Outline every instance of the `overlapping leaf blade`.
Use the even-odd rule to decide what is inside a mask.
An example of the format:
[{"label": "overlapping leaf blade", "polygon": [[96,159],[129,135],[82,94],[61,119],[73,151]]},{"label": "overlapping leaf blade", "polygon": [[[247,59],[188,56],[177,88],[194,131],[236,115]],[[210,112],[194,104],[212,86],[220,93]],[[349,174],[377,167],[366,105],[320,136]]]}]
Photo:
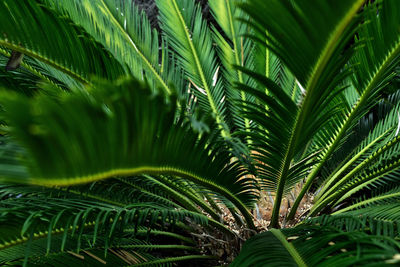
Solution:
[{"label": "overlapping leaf blade", "polygon": [[49,186],[54,185],[67,185],[80,184],[117,176],[125,176],[145,173],[164,174],[171,174],[184,177],[219,193],[226,197],[243,212],[248,213],[242,204],[251,205],[254,199],[254,186],[251,178],[240,178],[247,172],[236,162],[230,162],[231,154],[226,148],[212,145],[212,139],[204,132],[201,137],[187,126],[175,123],[175,105],[165,103],[165,98],[161,96],[151,96],[149,91],[136,82],[122,82],[116,85],[107,84],[88,89],[92,94],[81,93],[61,95],[59,99],[50,99],[45,96],[39,96],[33,100],[13,94],[4,94],[2,104],[6,112],[6,118],[12,128],[11,133],[28,152],[22,163],[29,166],[30,178],[12,177],[5,173],[1,175],[3,181],[9,181]]},{"label": "overlapping leaf blade", "polygon": [[[353,1],[320,1],[315,8],[315,1],[272,1],[253,1],[240,5],[254,20],[250,23],[258,31],[261,36],[265,35],[268,41],[266,45],[287,65],[304,89],[304,96],[295,112],[281,109],[279,113],[274,112],[281,122],[288,121],[275,128],[271,125],[264,129],[269,135],[274,134],[277,138],[268,137],[266,141],[268,145],[263,161],[267,167],[272,169],[272,180],[276,187],[276,197],[271,224],[274,228],[278,226],[278,218],[279,208],[286,184],[288,179],[293,158],[303,150],[316,133],[326,125],[329,118],[335,115],[336,109],[328,104],[342,89],[339,85],[347,74],[342,69],[348,58],[349,53],[341,53],[355,28],[355,17],[358,10],[363,4],[363,0]],[[283,99],[277,96],[278,89],[274,89],[273,93],[277,99],[275,106],[282,105]],[[259,77],[258,80],[266,86],[275,87],[266,79]],[[285,103],[294,102],[291,98],[285,95]],[[254,36],[255,40],[265,43],[264,39]],[[261,105],[258,113],[262,116]],[[271,101],[267,105],[274,105]],[[253,76],[258,77],[254,72]]]},{"label": "overlapping leaf blade", "polygon": [[391,263],[394,264],[398,263],[397,254],[399,250],[399,243],[393,239],[370,235],[360,231],[343,232],[332,227],[326,226],[322,226],[305,225],[288,229],[267,231],[248,240],[245,244],[240,254],[231,266],[282,266],[283,263],[286,266],[352,266],[356,265],[371,266],[380,266]]},{"label": "overlapping leaf blade", "polygon": [[4,0],[0,2],[2,13],[0,20],[0,45],[23,53],[40,60],[68,74],[78,81],[84,83],[88,83],[91,75],[95,75],[110,79],[115,79],[124,73],[122,66],[104,50],[102,46],[91,39],[83,29],[71,24],[71,21],[63,17],[36,1],[12,1]]}]

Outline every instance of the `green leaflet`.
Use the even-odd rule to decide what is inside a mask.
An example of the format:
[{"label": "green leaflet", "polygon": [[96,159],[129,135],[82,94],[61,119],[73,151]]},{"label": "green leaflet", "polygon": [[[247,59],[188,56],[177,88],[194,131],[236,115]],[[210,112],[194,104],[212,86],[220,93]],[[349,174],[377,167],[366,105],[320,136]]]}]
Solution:
[{"label": "green leaflet", "polygon": [[[304,87],[305,93],[304,99],[300,102],[300,107],[295,114],[284,114],[283,109],[277,116],[280,121],[284,117],[291,118],[280,127],[286,128],[280,132],[276,128],[274,133],[269,125],[265,130],[270,136],[266,146],[270,147],[271,155],[265,157],[264,163],[276,169],[272,179],[276,187],[276,195],[271,222],[271,227],[278,227],[279,210],[286,183],[291,174],[290,170],[293,158],[302,151],[315,134],[326,122],[326,118],[331,117],[334,110],[328,110],[327,105],[333,96],[341,89],[337,85],[344,77],[340,68],[346,61],[347,55],[340,55],[344,44],[350,37],[355,27],[354,18],[358,10],[363,4],[364,0],[355,0],[353,1],[336,1],[334,5],[330,2],[320,1],[317,8],[313,6],[316,2],[308,1],[295,2],[289,1],[254,1],[239,5],[255,20],[251,23],[262,36],[267,32],[268,45],[274,53],[280,57]],[[258,12],[262,9],[266,12]],[[266,81],[261,82],[267,85]],[[282,141],[284,145],[282,150]]]},{"label": "green leaflet", "polygon": [[[78,81],[87,84],[91,75],[94,75],[110,79],[115,79],[125,73],[121,65],[104,50],[102,46],[92,40],[82,29],[70,24],[70,20],[64,18],[55,13],[50,9],[33,1],[14,1],[2,0],[0,3],[0,9],[3,11],[0,20],[0,45],[7,48],[20,52],[44,62],[69,75]],[[50,41],[49,36],[52,36]]]},{"label": "green leaflet", "polygon": [[232,264],[232,266],[334,266],[352,266],[357,265],[372,266],[384,265],[390,262],[396,263],[396,256],[399,250],[399,243],[393,239],[373,235],[369,235],[363,232],[355,231],[344,232],[328,226],[303,225],[287,229],[268,231],[257,235],[249,240],[245,243],[241,252]]},{"label": "green leaflet", "polygon": [[[324,164],[340,145],[348,132],[365,113],[368,108],[375,104],[377,94],[383,89],[383,85],[389,80],[393,78],[393,71],[399,62],[400,46],[400,36],[398,32],[400,13],[395,7],[398,3],[390,0],[383,3],[383,10],[380,10],[380,15],[376,16],[377,11],[373,4],[371,10],[365,12],[365,19],[370,20],[370,23],[364,24],[360,29],[359,33],[363,46],[359,48],[350,62],[350,64],[355,66],[353,82],[361,96],[356,101],[353,106],[342,118],[329,143],[325,148],[319,164],[314,167],[312,172],[308,175],[307,182],[297,199],[291,212],[288,217],[292,219],[299,203],[306,192],[309,188]],[[368,40],[364,45],[364,37]],[[372,42],[371,38],[375,39]]]},{"label": "green leaflet", "polygon": [[231,133],[226,124],[223,111],[225,104],[223,100],[224,96],[222,80],[215,78],[219,68],[217,64],[216,55],[212,42],[211,35],[206,23],[202,17],[200,8],[192,1],[188,0],[168,0],[166,1],[156,1],[160,12],[160,20],[164,32],[172,49],[176,50],[179,61],[185,71],[186,76],[192,85],[194,94],[198,97],[200,106],[208,112],[210,110],[213,115],[224,138],[229,138]]},{"label": "green leaflet", "polygon": [[186,125],[179,125],[174,122],[176,109],[174,105],[165,103],[165,98],[160,96],[152,96],[148,88],[134,81],[121,81],[118,85],[100,84],[93,88],[88,88],[91,94],[82,93],[66,94],[57,99],[50,99],[45,96],[39,96],[33,100],[13,94],[4,94],[2,103],[7,113],[7,119],[13,130],[11,132],[28,153],[22,164],[29,166],[30,176],[26,178],[8,176],[2,173],[2,180],[48,186],[62,186],[86,183],[117,176],[130,176],[144,173],[151,174],[171,174],[187,178],[225,196],[247,214],[248,212],[243,203],[250,205],[255,197],[251,191],[253,187],[251,179],[237,179],[246,173],[237,162],[230,163],[230,151],[215,147],[214,152],[205,148],[206,144],[213,141],[205,134],[200,137]]}]

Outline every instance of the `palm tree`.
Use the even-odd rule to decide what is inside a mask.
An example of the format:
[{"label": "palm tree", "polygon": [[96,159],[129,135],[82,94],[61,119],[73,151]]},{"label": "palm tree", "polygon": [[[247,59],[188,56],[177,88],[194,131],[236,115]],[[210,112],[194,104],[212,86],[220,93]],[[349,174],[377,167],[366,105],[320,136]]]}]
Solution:
[{"label": "palm tree", "polygon": [[[138,11],[132,1],[112,0],[26,0],[22,1],[0,0],[0,63],[6,71],[0,72],[1,137],[0,156],[0,260],[1,264],[47,265],[169,265],[175,263],[200,261],[206,265],[231,262],[246,239],[261,230],[250,211],[256,205],[260,192],[268,192],[275,198],[269,230],[248,240],[232,265],[243,266],[288,264],[305,266],[395,263],[399,261],[398,224],[400,216],[398,205],[399,129],[398,79],[400,46],[400,9],[394,0],[373,1],[353,0],[318,1],[266,0],[210,0],[209,5],[215,24],[203,19],[202,9],[192,0],[157,0],[161,33],[152,28],[145,14]],[[300,186],[288,215],[280,213],[283,198]],[[298,208],[306,193],[314,195],[315,200],[311,208],[299,216]]]}]

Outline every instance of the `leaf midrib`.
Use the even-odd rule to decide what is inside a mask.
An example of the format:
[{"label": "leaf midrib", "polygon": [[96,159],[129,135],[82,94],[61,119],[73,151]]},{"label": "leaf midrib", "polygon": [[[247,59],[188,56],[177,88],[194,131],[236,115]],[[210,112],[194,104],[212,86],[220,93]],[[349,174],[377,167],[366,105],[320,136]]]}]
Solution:
[{"label": "leaf midrib", "polygon": [[289,149],[293,150],[294,144],[298,139],[298,137],[301,133],[300,129],[302,129],[305,120],[308,116],[309,110],[312,108],[309,104],[310,98],[311,98],[322,73],[329,61],[336,47],[336,45],[340,37],[343,33],[354,17],[359,9],[363,4],[366,0],[359,0],[355,2],[341,21],[335,28],[335,29],[328,39],[327,43],[322,51],[321,55],[315,65],[312,72],[307,84],[306,93],[302,106],[299,110],[292,136],[290,144]]},{"label": "leaf midrib", "polygon": [[365,200],[352,205],[340,210],[333,213],[332,214],[332,215],[336,215],[342,213],[368,204],[374,202],[385,199],[394,197],[398,197],[400,196],[400,192],[395,192],[397,193],[394,193],[386,195],[374,197],[370,199]]},{"label": "leaf midrib", "polygon": [[255,229],[251,214],[241,200],[235,196],[236,195],[227,189],[207,179],[190,172],[177,168],[162,166],[163,167],[145,166],[133,168],[125,168],[115,169],[91,175],[66,178],[52,178],[52,179],[41,177],[29,179],[28,183],[33,185],[48,186],[68,186],[82,184],[96,181],[113,177],[117,177],[132,176],[142,174],[166,174],[184,177],[198,184],[208,187],[216,192],[221,194],[234,204],[240,211],[245,218],[247,223],[251,229]]},{"label": "leaf midrib", "polygon": [[345,120],[340,129],[335,133],[337,133],[333,138],[334,141],[329,145],[323,154],[323,156],[317,165],[315,165],[313,169],[310,173],[306,179],[307,181],[299,195],[296,200],[288,217],[288,219],[292,219],[299,204],[301,199],[312,183],[317,176],[318,172],[326,161],[334,151],[337,146],[340,142],[341,138],[349,128],[352,120],[356,115],[358,111],[363,105],[365,101],[367,101],[369,93],[374,87],[377,80],[380,76],[381,72],[385,70],[386,65],[391,63],[392,59],[396,57],[400,52],[400,37],[397,42],[397,43],[382,63],[375,73],[375,75],[371,75],[371,78],[367,86],[362,95],[357,102],[348,115],[345,116]]},{"label": "leaf midrib", "polygon": [[122,35],[134,49],[139,56],[145,64],[151,71],[156,78],[162,86],[162,87],[166,92],[166,93],[170,95],[172,93],[170,89],[166,84],[165,82],[149,61],[139,49],[135,43],[129,35],[123,28],[122,26],[114,16],[107,5],[104,1],[105,0],[100,0],[106,14],[107,15],[111,18],[111,22],[119,29],[122,34]]},{"label": "leaf midrib", "polygon": [[347,196],[353,194],[355,189],[361,186],[366,183],[371,183],[376,180],[388,174],[396,169],[400,167],[400,160],[396,161],[391,164],[384,167],[377,171],[375,171],[368,175],[360,178],[355,181],[343,186],[340,190],[336,191],[335,193],[328,197],[318,205],[313,206],[310,212],[310,217],[316,215],[324,206],[328,204],[332,201],[335,201],[336,204],[340,202]]},{"label": "leaf midrib", "polygon": [[[229,25],[231,33],[232,39],[232,40],[234,47],[235,64],[238,66],[242,66],[242,65],[239,58],[239,50],[237,42],[237,36],[233,21],[232,11],[231,6],[229,0],[225,0],[226,6],[227,4],[228,17]],[[249,132],[250,130],[250,123],[248,118],[244,119],[246,131]],[[241,71],[237,69],[238,78],[240,83],[242,84],[243,82],[243,75]],[[246,97],[245,92],[242,90],[240,91],[241,99],[244,103],[246,101]],[[244,47],[240,48],[244,50]]]},{"label": "leaf midrib", "polygon": [[280,230],[275,229],[271,229],[270,231],[281,243],[289,253],[292,257],[293,259],[299,267],[307,267],[306,263],[304,261],[301,256],[293,245],[287,241],[285,236],[284,236]]},{"label": "leaf midrib", "polygon": [[[21,66],[36,76],[52,85],[56,87],[61,91],[63,90],[60,86],[50,79],[49,78],[34,67],[30,65],[23,61],[21,62]],[[11,57],[11,54],[4,50],[5,49],[0,48],[0,54],[1,54],[7,57]]]},{"label": "leaf midrib", "polygon": [[42,55],[35,52],[30,49],[19,46],[7,41],[3,40],[0,39],[0,46],[6,47],[14,51],[17,51],[33,58],[35,58],[49,65],[50,65],[64,73],[65,73],[72,77],[78,81],[84,84],[88,85],[92,84],[88,80],[79,74],[66,67],[61,65],[55,61]]},{"label": "leaf midrib", "polygon": [[218,125],[221,130],[222,137],[230,137],[230,134],[222,125],[223,120],[222,120],[217,108],[206,79],[202,68],[200,62],[200,60],[197,53],[193,43],[190,37],[189,31],[187,26],[177,4],[175,0],[170,0],[172,3],[175,12],[178,16],[179,21],[183,30],[185,34],[186,40],[188,44],[194,59],[197,71],[199,73],[201,81],[206,92],[208,101],[209,101],[212,112],[215,114],[216,120]]},{"label": "leaf midrib", "polygon": [[[348,168],[355,162],[367,151],[375,144],[383,138],[386,134],[390,132],[393,128],[390,128],[369,143],[358,153],[354,156],[344,165],[329,178],[328,179],[324,186],[325,189],[322,189],[318,194],[319,196],[323,196],[325,192],[333,191],[326,188],[331,188],[331,183],[336,182],[336,179]],[[338,185],[338,183],[335,183],[335,184],[332,188],[336,188]],[[361,164],[355,168],[360,169]]]},{"label": "leaf midrib", "polygon": [[[313,94],[313,92],[316,88],[316,85],[319,80],[321,75],[333,53],[336,47],[336,45],[340,37],[348,26],[359,9],[363,4],[366,0],[359,0],[354,3],[347,13],[340,22],[335,28],[335,29],[328,39],[326,44],[311,73],[310,79],[308,81],[306,91],[306,95],[303,102],[302,108],[299,109],[299,112],[297,117],[292,140],[296,142],[303,126],[305,120],[308,116],[309,110],[312,108],[309,104],[310,99]],[[291,142],[289,146],[290,150],[294,144]]]}]

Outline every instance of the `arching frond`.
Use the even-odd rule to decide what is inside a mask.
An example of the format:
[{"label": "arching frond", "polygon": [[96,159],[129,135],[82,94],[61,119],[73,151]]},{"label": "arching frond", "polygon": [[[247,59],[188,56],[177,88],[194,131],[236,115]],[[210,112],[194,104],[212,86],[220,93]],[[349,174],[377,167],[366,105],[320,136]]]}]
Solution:
[{"label": "arching frond", "polygon": [[80,82],[88,83],[91,75],[94,75],[110,79],[114,79],[125,73],[122,66],[104,50],[102,46],[91,39],[84,30],[70,23],[71,21],[54,12],[50,9],[35,1],[17,1],[1,0],[0,5],[2,12],[0,20],[0,45],[7,48],[17,51],[37,59],[56,68],[69,75]]},{"label": "arching frond", "polygon": [[[370,166],[372,158],[365,160],[379,149],[384,149],[387,143],[396,140],[396,132],[399,121],[398,115],[400,106],[398,105],[394,109],[377,124],[366,138],[356,147],[351,155],[351,159],[341,162],[341,168],[332,173],[330,177],[328,177],[323,189],[319,192],[319,196],[322,196],[325,192],[329,193],[334,191],[344,183],[347,179],[352,178],[348,176],[351,176],[367,167],[372,167]],[[353,169],[351,174],[347,173],[347,178],[343,178],[342,181],[338,182],[339,178],[345,173],[350,171],[350,169]],[[392,146],[397,143],[393,142]]]},{"label": "arching frond", "polygon": [[178,88],[182,87],[181,80],[180,71],[175,68],[169,56],[168,50],[163,41],[160,41],[157,32],[151,28],[150,22],[144,13],[140,13],[133,1],[109,0],[61,1],[45,0],[50,6],[64,13],[68,16],[78,25],[80,25],[109,51],[122,65],[128,66],[130,73],[138,79],[142,79],[144,73],[147,79],[155,87],[159,87],[169,94],[174,93],[169,83],[171,82]]},{"label": "arching frond", "polygon": [[[230,162],[231,156],[229,151],[217,146],[212,146],[212,139],[204,132],[201,137],[192,130],[174,122],[176,110],[174,104],[165,104],[165,98],[152,96],[149,90],[136,82],[122,82],[115,85],[108,84],[98,85],[94,88],[88,88],[92,93],[88,95],[84,92],[63,95],[59,100],[41,96],[31,100],[22,96],[11,94],[4,95],[2,103],[7,115],[12,134],[28,153],[22,162],[28,166],[30,175],[24,178],[10,176],[7,172],[1,175],[3,181],[8,181],[49,186],[53,185],[57,186],[81,184],[118,176],[131,176],[145,173],[152,174],[169,174],[184,177],[194,182],[209,188],[225,196],[252,222],[244,205],[251,205],[254,199],[252,179],[240,178],[247,172],[236,162]],[[40,107],[41,113],[35,112]]]},{"label": "arching frond", "polygon": [[186,0],[167,0],[165,1],[157,1],[158,9],[159,7],[161,27],[171,47],[176,53],[179,61],[185,71],[186,76],[192,85],[193,91],[201,108],[205,111],[213,114],[223,137],[230,137],[231,132],[226,123],[224,116],[225,108],[223,84],[221,79],[217,78],[219,67],[217,61],[215,50],[213,46],[211,34],[206,22],[203,18],[199,7],[194,1]]},{"label": "arching frond", "polygon": [[398,221],[394,220],[389,220],[380,215],[380,213],[374,213],[372,208],[369,213],[367,209],[365,214],[360,211],[352,212],[347,212],[339,214],[340,212],[336,213],[333,215],[324,215],[308,219],[302,223],[308,225],[319,225],[323,227],[333,227],[341,231],[349,232],[358,231],[373,235],[386,237],[395,238],[399,235],[397,224]]},{"label": "arching frond", "polygon": [[335,151],[349,132],[370,107],[376,104],[376,98],[388,82],[394,77],[393,73],[400,60],[400,35],[397,30],[399,26],[400,11],[396,8],[397,2],[389,0],[378,4],[371,4],[363,13],[368,23],[364,23],[359,29],[357,42],[362,44],[357,50],[351,61],[350,67],[355,69],[353,82],[356,89],[360,95],[354,103],[352,108],[343,116],[339,127],[334,134],[328,146],[324,148],[320,163],[314,167],[313,171],[309,174],[307,182],[302,191],[297,198],[289,218],[293,218],[297,206],[308,189],[318,174],[323,164]]},{"label": "arching frond", "polygon": [[24,56],[23,60],[20,67],[13,71],[5,71],[5,65],[11,55],[11,53],[5,49],[0,48],[0,52],[3,63],[0,67],[2,71],[1,87],[8,89],[21,91],[25,94],[31,96],[39,89],[43,89],[42,83],[52,84],[57,91],[61,91],[67,89],[81,88],[82,84],[67,74],[49,65],[28,56]]},{"label": "arching frond", "polygon": [[369,235],[363,232],[356,231],[344,232],[334,228],[325,226],[311,226],[304,225],[293,228],[279,230],[275,229],[260,234],[250,239],[245,243],[241,252],[231,266],[260,266],[264,265],[273,266],[351,266],[357,265],[368,266],[375,266],[398,263],[399,243],[393,239],[380,236]]},{"label": "arching frond", "polygon": [[[276,137],[272,137],[272,127],[269,124],[265,131],[271,135],[268,139],[268,155],[264,159],[265,165],[274,170],[267,175],[275,175],[276,187],[276,197],[271,222],[272,227],[278,227],[279,208],[287,179],[293,159],[303,149],[316,133],[332,115],[335,109],[327,110],[326,108],[332,97],[340,91],[339,85],[347,74],[341,70],[348,59],[349,53],[342,53],[346,43],[350,38],[355,29],[357,12],[364,2],[363,0],[347,1],[328,1],[318,2],[317,7],[315,1],[306,1],[296,2],[288,1],[253,1],[240,5],[253,19],[252,25],[256,31],[263,35],[267,32],[268,47],[287,65],[304,89],[304,97],[296,111],[280,110],[273,120],[280,120],[279,129],[275,126]],[[266,87],[271,86],[267,80],[259,78]],[[293,102],[290,97],[285,96],[285,102]],[[265,43],[263,39],[258,41]],[[257,36],[253,37],[257,40]]]},{"label": "arching frond", "polygon": [[210,1],[209,3],[213,16],[222,30],[226,37],[223,36],[217,28],[213,25],[213,32],[214,38],[217,48],[217,52],[222,64],[218,78],[225,79],[226,83],[224,87],[225,92],[224,99],[227,112],[226,115],[236,128],[250,130],[250,121],[246,118],[242,118],[241,111],[234,103],[239,100],[244,101],[252,99],[252,95],[246,95],[246,91],[241,91],[234,88],[235,83],[239,83],[251,84],[251,80],[240,71],[233,66],[242,66],[252,67],[253,62],[254,43],[249,39],[244,36],[249,30],[248,26],[237,19],[239,17],[244,17],[244,12],[238,8],[235,4],[230,1],[225,0],[223,1]]},{"label": "arching frond", "polygon": [[334,172],[318,195],[318,199],[312,209],[312,214],[316,213],[329,203],[337,203],[343,201],[362,189],[378,186],[387,183],[392,183],[394,184],[398,182],[397,176],[399,164],[399,145],[400,139],[396,134],[397,127],[399,123],[398,112],[398,105],[381,121],[356,149],[351,159],[344,162],[342,167]]},{"label": "arching frond", "polygon": [[[169,231],[175,229],[185,230],[196,224],[207,225],[208,219],[202,214],[190,212],[184,209],[160,205],[160,202],[145,202],[138,195],[136,199],[131,198],[129,204],[121,205],[103,195],[104,199],[99,198],[95,199],[91,196],[73,192],[74,188],[65,190],[16,185],[2,185],[0,191],[2,196],[0,211],[0,227],[2,231],[0,249],[0,263],[20,261],[24,259],[31,264],[56,260],[68,255],[87,255],[91,253],[108,262],[119,258],[113,258],[114,250],[125,249],[127,253],[131,251],[146,261],[156,259],[161,261],[160,254],[152,254],[152,250],[169,249],[195,251],[191,239]],[[161,245],[152,243],[156,235],[165,235],[167,240],[171,239],[171,245]],[[186,245],[180,245],[180,241],[185,241]]]}]

